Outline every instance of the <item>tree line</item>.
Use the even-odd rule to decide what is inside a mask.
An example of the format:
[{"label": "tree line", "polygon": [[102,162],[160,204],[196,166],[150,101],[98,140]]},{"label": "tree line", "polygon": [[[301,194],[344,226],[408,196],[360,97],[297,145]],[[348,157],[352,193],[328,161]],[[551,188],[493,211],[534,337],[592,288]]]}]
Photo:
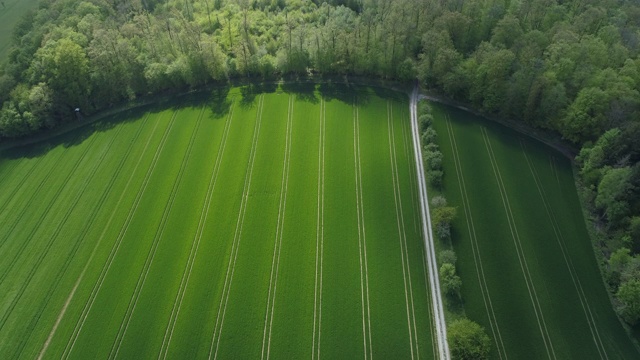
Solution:
[{"label": "tree line", "polygon": [[577,158],[586,205],[591,209],[603,260],[602,268],[620,314],[633,326],[640,321],[640,145],[640,57],[640,3],[628,0],[254,0],[46,0],[20,21],[13,33],[13,47],[7,60],[0,67],[0,137],[18,137],[45,130],[76,119],[74,108],[89,114],[141,96],[226,82],[237,77],[260,81],[292,76],[354,75],[408,81],[418,78],[422,86],[467,103],[484,112],[554,131],[582,150]]}]

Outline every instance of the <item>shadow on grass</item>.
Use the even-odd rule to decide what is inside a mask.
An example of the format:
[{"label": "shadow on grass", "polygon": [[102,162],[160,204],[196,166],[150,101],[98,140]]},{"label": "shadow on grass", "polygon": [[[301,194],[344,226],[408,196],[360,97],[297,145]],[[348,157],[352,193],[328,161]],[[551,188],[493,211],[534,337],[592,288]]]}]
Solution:
[{"label": "shadow on grass", "polygon": [[[93,135],[98,132],[105,132],[125,123],[139,121],[148,113],[155,113],[171,109],[175,111],[187,107],[198,107],[205,106],[211,111],[213,120],[224,117],[230,112],[233,102],[233,98],[230,94],[233,87],[229,85],[223,85],[207,90],[166,98],[147,104],[124,110],[112,115],[107,115],[102,119],[83,125],[76,129],[43,140],[9,149],[3,151],[0,156],[10,159],[33,158],[43,156],[53,149],[61,146],[68,148],[82,144]],[[394,91],[382,88],[340,83],[323,83],[319,84],[308,82],[293,82],[280,85],[276,83],[265,82],[245,85],[238,88],[240,97],[238,102],[241,107],[249,107],[253,106],[258,95],[280,91],[294,95],[298,99],[316,104],[321,97],[328,101],[337,100],[352,105],[363,105],[369,102],[372,95],[395,98],[402,95]]]},{"label": "shadow on grass", "polygon": [[319,85],[318,90],[320,94],[325,101],[337,100],[350,105],[358,104],[359,105],[367,104],[370,100],[371,92],[368,87],[351,84],[337,83],[323,83]]},{"label": "shadow on grass", "polygon": [[253,106],[256,97],[264,93],[274,93],[278,88],[278,84],[274,83],[258,83],[241,86],[240,91],[241,98],[239,103],[241,107],[247,108]]},{"label": "shadow on grass", "polygon": [[299,83],[286,83],[281,86],[282,91],[288,94],[294,94],[297,99],[315,104],[319,103],[319,99],[316,92],[316,83],[301,82]]}]

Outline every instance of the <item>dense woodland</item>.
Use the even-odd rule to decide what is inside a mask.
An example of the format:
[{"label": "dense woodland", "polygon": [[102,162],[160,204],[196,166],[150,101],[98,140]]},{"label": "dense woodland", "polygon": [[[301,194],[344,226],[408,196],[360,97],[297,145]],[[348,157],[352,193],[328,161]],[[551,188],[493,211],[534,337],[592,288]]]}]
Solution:
[{"label": "dense woodland", "polygon": [[75,107],[88,114],[146,95],[226,83],[231,79],[247,78],[259,81],[290,77],[350,75],[408,81],[418,78],[423,86],[460,101],[467,102],[483,112],[556,132],[581,150],[577,158],[587,206],[591,208],[603,261],[603,270],[620,315],[631,325],[640,323],[640,57],[640,3],[628,0],[338,0],[327,1],[309,0],[45,0],[19,23],[13,35],[15,43],[8,59],[0,69],[0,136],[17,137],[52,128],[64,122],[76,121]]}]

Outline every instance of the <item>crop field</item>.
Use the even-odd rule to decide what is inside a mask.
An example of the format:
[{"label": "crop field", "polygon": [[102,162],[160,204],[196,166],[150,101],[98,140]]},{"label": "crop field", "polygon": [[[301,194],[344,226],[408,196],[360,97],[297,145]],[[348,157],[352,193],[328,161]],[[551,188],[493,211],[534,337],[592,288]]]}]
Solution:
[{"label": "crop field", "polygon": [[429,287],[419,220],[415,163],[411,146],[408,99],[406,94],[323,85],[225,88],[127,112],[34,146],[5,151],[0,159],[0,352],[3,359],[24,358],[220,358],[287,359],[312,358],[391,358],[424,359],[435,358]]},{"label": "crop field", "polygon": [[25,15],[29,10],[37,8],[38,0],[2,0],[0,3],[0,62],[3,62],[7,56],[14,28],[23,15]]},{"label": "crop field", "polygon": [[438,133],[438,142],[445,158],[444,192],[450,204],[458,207],[458,215],[453,225],[452,242],[458,256],[458,267],[463,283],[462,295],[467,316],[483,325],[492,339],[492,359],[637,359],[639,354],[616,317],[602,282],[577,196],[570,162],[559,153],[527,137],[458,109],[434,103],[434,125]]}]

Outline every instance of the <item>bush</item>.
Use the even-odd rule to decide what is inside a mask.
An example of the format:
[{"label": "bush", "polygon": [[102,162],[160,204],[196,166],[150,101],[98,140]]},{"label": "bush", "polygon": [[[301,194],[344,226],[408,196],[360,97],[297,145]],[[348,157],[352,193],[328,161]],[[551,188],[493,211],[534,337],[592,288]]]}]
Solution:
[{"label": "bush", "polygon": [[442,185],[443,173],[441,170],[431,170],[427,172],[427,180],[431,186],[437,189],[441,189]]},{"label": "bush", "polygon": [[444,250],[439,253],[439,263],[442,264],[446,264],[446,263],[454,265],[457,261],[457,257],[454,251],[452,250]]},{"label": "bush", "polygon": [[438,208],[447,206],[447,202],[445,198],[443,196],[439,195],[434,197],[433,197],[431,201],[431,206],[434,208]]},{"label": "bush", "polygon": [[622,283],[616,295],[619,302],[617,310],[621,317],[628,323],[633,326],[637,324],[640,319],[640,280],[634,279]]},{"label": "bush", "polygon": [[421,138],[423,144],[430,144],[435,143],[435,142],[437,138],[437,134],[435,130],[431,127],[428,127],[422,134]]},{"label": "bush", "polygon": [[491,341],[484,329],[478,324],[466,318],[452,322],[448,328],[447,335],[452,359],[457,360],[477,360],[488,359]]},{"label": "bush", "polygon": [[460,290],[462,283],[460,277],[456,274],[456,270],[454,265],[450,263],[444,263],[440,268],[440,279],[442,288],[445,293],[450,296],[456,297],[460,298]]},{"label": "bush", "polygon": [[431,170],[441,170],[442,168],[443,155],[440,151],[436,151],[434,152],[425,152],[425,161],[428,169]]},{"label": "bush", "polygon": [[421,132],[422,131],[424,131],[432,125],[433,119],[432,115],[430,114],[420,114],[418,118]]}]

